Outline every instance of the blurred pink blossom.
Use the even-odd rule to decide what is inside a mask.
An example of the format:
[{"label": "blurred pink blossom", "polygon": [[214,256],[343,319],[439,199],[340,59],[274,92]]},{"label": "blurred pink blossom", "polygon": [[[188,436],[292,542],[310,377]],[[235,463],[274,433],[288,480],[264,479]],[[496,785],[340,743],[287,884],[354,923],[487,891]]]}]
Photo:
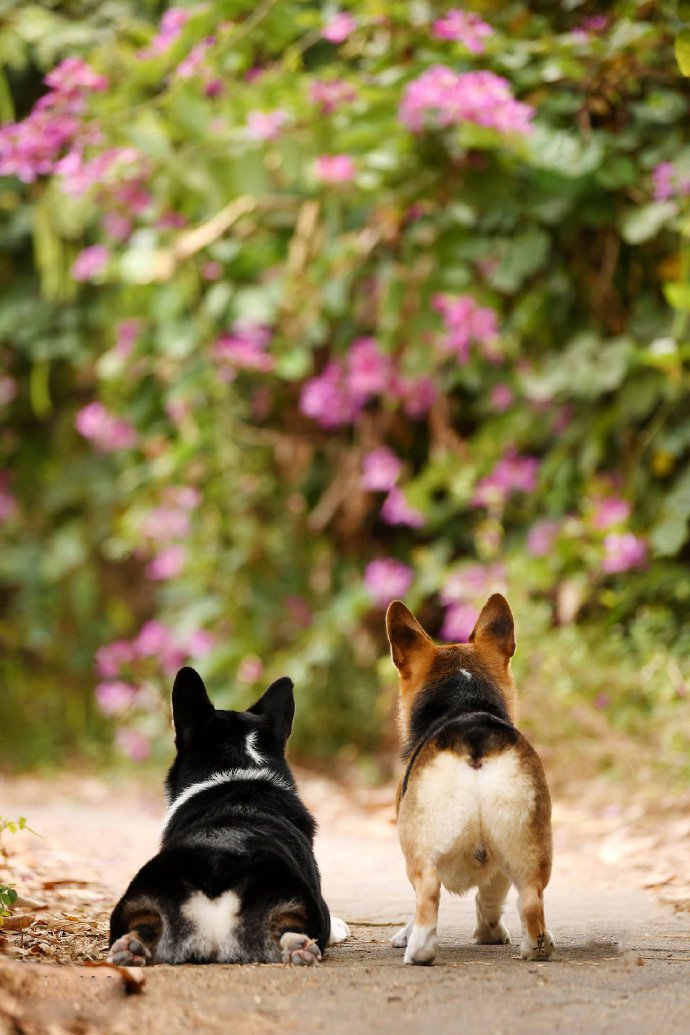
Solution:
[{"label": "blurred pink blossom", "polygon": [[135,655],[131,642],[124,640],[117,640],[102,646],[95,652],[95,669],[98,674],[106,679],[110,679],[120,674],[122,668],[130,663]]},{"label": "blurred pink blossom", "polygon": [[5,522],[14,517],[17,511],[17,507],[16,500],[9,486],[9,474],[6,472],[0,472],[0,522]]},{"label": "blurred pink blossom", "polygon": [[393,389],[402,401],[404,413],[412,419],[418,419],[426,414],[431,408],[439,395],[439,389],[431,376],[422,376],[414,378],[408,378],[397,376],[394,380]]},{"label": "blurred pink blossom", "polygon": [[334,155],[320,155],[315,159],[314,168],[314,173],[317,179],[324,183],[330,183],[345,182],[353,179],[355,175],[355,165],[353,159],[348,155],[342,154]]},{"label": "blurred pink blossom", "polygon": [[357,93],[354,87],[346,81],[338,79],[328,80],[312,79],[309,84],[309,99],[311,103],[319,106],[323,114],[330,115],[339,107],[353,102],[357,98]]},{"label": "blurred pink blossom", "polygon": [[333,359],[324,368],[321,374],[306,381],[301,390],[299,405],[300,411],[317,422],[322,428],[330,429],[351,423],[360,411],[364,403],[362,396],[353,396],[345,381],[345,373],[342,363]]},{"label": "blurred pink blossom", "polygon": [[294,622],[299,626],[303,628],[309,627],[313,620],[313,615],[312,610],[307,600],[303,597],[296,594],[287,596],[284,600],[285,606]]},{"label": "blurred pink blossom", "polygon": [[447,642],[467,642],[476,622],[479,610],[475,607],[466,603],[452,603],[447,607],[442,627],[439,634],[441,639]]},{"label": "blurred pink blossom", "polygon": [[146,574],[151,580],[164,581],[177,577],[183,569],[186,559],[186,548],[178,543],[165,548],[150,561],[146,568]]},{"label": "blurred pink blossom", "polygon": [[206,630],[198,629],[193,632],[185,639],[184,644],[185,649],[190,658],[196,658],[206,655],[212,650],[216,643],[216,638],[213,634]]},{"label": "blurred pink blossom", "polygon": [[174,74],[179,78],[184,80],[193,78],[204,64],[206,53],[215,42],[215,37],[210,36],[196,44],[176,68]]},{"label": "blurred pink blossom", "polygon": [[247,113],[247,136],[254,140],[271,140],[279,137],[283,127],[288,120],[288,113],[280,108],[270,112],[254,111]]},{"label": "blurred pink blossom", "polygon": [[160,506],[152,509],[142,519],[139,526],[139,533],[143,536],[161,542],[183,537],[189,532],[190,520],[188,512],[182,508],[170,506]]},{"label": "blurred pink blossom", "polygon": [[363,488],[370,491],[387,491],[393,488],[402,470],[403,463],[388,446],[381,446],[364,455],[363,462],[363,472],[359,482]]},{"label": "blurred pink blossom", "polygon": [[201,268],[201,274],[203,278],[209,281],[216,281],[222,277],[223,273],[223,266],[219,262],[212,260],[204,262]]},{"label": "blurred pink blossom", "polygon": [[399,113],[403,125],[418,134],[428,127],[445,128],[465,122],[470,122],[506,133],[518,133],[525,135],[531,133],[534,108],[513,98],[509,81],[487,70],[458,73],[446,66],[437,65],[431,67],[406,86]]},{"label": "blurred pink blossom", "polygon": [[163,494],[166,502],[180,507],[187,510],[193,510],[198,506],[201,501],[201,495],[198,489],[192,486],[169,486],[164,489]]},{"label": "blurred pink blossom", "polygon": [[76,93],[81,94],[93,92],[103,92],[109,86],[107,78],[97,73],[81,58],[69,57],[64,60],[45,76],[44,81],[52,90],[64,96]]},{"label": "blurred pink blossom", "polygon": [[266,373],[274,368],[274,359],[266,350],[271,340],[272,334],[271,329],[265,325],[249,321],[237,321],[228,333],[221,335],[213,345],[213,355],[219,367],[222,380],[233,380],[237,370],[243,369]]},{"label": "blurred pink blossom", "polygon": [[645,541],[631,532],[624,533],[608,533],[604,539],[604,558],[602,564],[602,570],[607,574],[620,573],[643,566],[647,557],[647,545]]},{"label": "blurred pink blossom", "polygon": [[352,394],[364,396],[379,394],[385,391],[389,385],[392,373],[392,362],[390,357],[381,351],[375,339],[370,337],[364,337],[355,340],[350,347],[347,359],[347,372],[346,376],[347,386]]},{"label": "blurred pink blossom", "polygon": [[509,496],[515,492],[531,493],[535,488],[539,462],[536,457],[519,455],[515,449],[511,447],[496,464],[490,474],[477,481],[471,504],[476,507],[503,505]]},{"label": "blurred pink blossom", "polygon": [[93,402],[79,410],[75,418],[75,425],[80,434],[91,441],[100,452],[110,452],[132,448],[136,445],[137,439],[136,431],[128,422],[109,413],[100,402]]},{"label": "blurred pink blossom", "polygon": [[481,604],[487,596],[494,592],[506,592],[506,574],[504,566],[499,563],[484,565],[476,563],[466,565],[453,571],[448,575],[439,595],[442,602],[446,605],[464,603]]},{"label": "blurred pink blossom", "polygon": [[491,344],[498,337],[497,319],[495,311],[490,308],[480,306],[473,297],[468,295],[454,296],[440,294],[433,297],[433,307],[442,314],[445,336],[440,342],[441,349],[456,356],[459,363],[464,364],[469,359],[470,345],[473,341],[482,344]]},{"label": "blurred pink blossom", "polygon": [[531,526],[527,536],[527,550],[534,556],[545,556],[550,553],[559,531],[560,526],[557,521],[549,519],[542,519]]},{"label": "blurred pink blossom", "polygon": [[512,404],[514,400],[514,394],[511,388],[505,384],[498,384],[491,389],[489,396],[491,408],[496,412],[502,413],[506,411]]},{"label": "blurred pink blossom", "polygon": [[107,266],[109,258],[108,249],[103,245],[93,245],[85,248],[78,254],[72,266],[71,274],[74,280],[82,282],[93,279],[103,272]]},{"label": "blurred pink blossom", "polygon": [[493,34],[493,29],[476,14],[456,9],[450,9],[445,16],[436,20],[432,26],[432,33],[439,38],[460,42],[471,52],[477,54],[482,53],[485,49],[484,40]]},{"label": "blurred pink blossom", "polygon": [[345,41],[357,27],[357,21],[353,16],[346,12],[339,12],[332,16],[329,20],[322,28],[321,33],[322,37],[332,44],[338,45]]},{"label": "blurred pink blossom", "polygon": [[130,219],[120,213],[111,211],[106,213],[103,217],[102,224],[104,232],[114,240],[118,242],[126,241],[131,235],[133,227]]},{"label": "blurred pink blossom", "polygon": [[384,608],[393,599],[404,596],[412,584],[413,572],[411,568],[393,557],[372,560],[365,568],[364,577],[364,584],[376,605]]},{"label": "blurred pink blossom", "polygon": [[631,508],[627,501],[618,497],[605,497],[594,501],[592,520],[593,526],[599,530],[604,530],[616,525],[624,524],[629,519]]},{"label": "blurred pink blossom", "polygon": [[653,197],[657,200],[668,200],[678,196],[690,194],[690,177],[681,175],[673,162],[662,162],[655,167],[652,173],[653,189]]},{"label": "blurred pink blossom", "polygon": [[237,670],[237,678],[240,682],[249,684],[258,681],[261,677],[264,669],[264,665],[261,659],[255,655],[247,655],[241,661]]},{"label": "blurred pink blossom", "polygon": [[136,688],[122,681],[111,681],[99,684],[95,690],[95,694],[99,709],[105,716],[112,716],[122,712],[132,704],[137,692]]},{"label": "blurred pink blossom", "polygon": [[144,60],[158,56],[166,52],[179,36],[190,15],[189,11],[183,8],[171,7],[162,15],[158,31],[151,40],[146,48],[140,51],[138,57]]},{"label": "blurred pink blossom", "polygon": [[426,523],[422,512],[410,505],[400,489],[395,486],[389,491],[380,512],[380,518],[389,525],[403,525],[416,528],[420,528]]},{"label": "blurred pink blossom", "polygon": [[132,761],[139,762],[145,761],[150,756],[150,742],[145,736],[136,730],[128,727],[119,727],[115,734],[115,741],[116,745],[121,752]]},{"label": "blurred pink blossom", "polygon": [[17,397],[17,382],[11,375],[0,376],[0,406],[7,406]]}]

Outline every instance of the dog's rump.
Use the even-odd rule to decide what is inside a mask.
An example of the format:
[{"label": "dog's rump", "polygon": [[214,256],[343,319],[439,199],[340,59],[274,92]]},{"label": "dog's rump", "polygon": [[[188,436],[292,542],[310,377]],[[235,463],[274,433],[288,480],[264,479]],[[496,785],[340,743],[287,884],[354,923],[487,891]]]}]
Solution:
[{"label": "dog's rump", "polygon": [[281,960],[280,938],[287,930],[308,934],[324,951],[330,934],[330,915],[311,873],[303,871],[284,842],[267,847],[249,834],[246,845],[225,848],[216,844],[178,842],[164,848],[138,872],[112,914],[110,932],[110,945],[128,931],[146,929],[147,941],[155,943],[154,962],[275,962]]}]

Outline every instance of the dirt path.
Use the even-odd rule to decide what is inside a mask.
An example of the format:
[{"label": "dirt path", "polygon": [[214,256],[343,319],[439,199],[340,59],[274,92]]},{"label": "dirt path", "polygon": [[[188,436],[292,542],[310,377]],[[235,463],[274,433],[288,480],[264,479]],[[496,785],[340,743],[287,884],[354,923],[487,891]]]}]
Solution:
[{"label": "dirt path", "polygon": [[[34,780],[0,781],[0,812],[6,816],[25,814],[41,839],[25,834],[7,839],[13,878],[28,903],[18,912],[34,918],[24,931],[5,932],[0,961],[0,1031],[42,1035],[130,1034],[134,1028],[168,1035],[223,1032],[269,1035],[305,1029],[349,1035],[365,1031],[490,1033],[537,1032],[676,1033],[690,1031],[690,913],[664,907],[644,885],[653,885],[681,903],[677,873],[688,874],[687,835],[665,840],[656,828],[641,831],[622,824],[615,808],[596,816],[570,805],[555,805],[556,868],[547,896],[547,917],[559,947],[554,963],[519,962],[514,947],[477,947],[472,944],[473,899],[441,899],[439,958],[434,968],[403,967],[400,951],[389,947],[390,935],[408,916],[412,900],[396,838],[390,793],[347,793],[320,779],[303,776],[299,784],[322,825],[317,850],[331,911],[350,921],[354,935],[312,970],[272,966],[159,967],[148,971],[142,995],[125,997],[119,977],[104,969],[54,965],[102,958],[108,910],[138,866],[155,851],[163,810],[158,791],[74,778],[46,785]],[[511,897],[506,923],[516,939],[520,923]],[[18,966],[15,959],[50,965]]]}]

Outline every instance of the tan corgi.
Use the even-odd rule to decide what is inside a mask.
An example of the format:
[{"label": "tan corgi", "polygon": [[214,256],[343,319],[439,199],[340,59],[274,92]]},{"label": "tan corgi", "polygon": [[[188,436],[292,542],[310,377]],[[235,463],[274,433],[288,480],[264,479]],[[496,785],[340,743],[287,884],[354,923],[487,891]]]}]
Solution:
[{"label": "tan corgi", "polygon": [[475,940],[481,944],[507,944],[511,941],[501,917],[511,882],[519,890],[518,904],[523,930],[520,952],[523,959],[550,959],[555,943],[545,924],[543,894],[552,872],[551,798],[539,757],[517,728],[517,694],[509,664],[515,648],[513,615],[505,598],[494,593],[483,608],[467,644],[436,646],[403,602],[395,601],[388,608],[386,622],[392,657],[400,678],[399,716],[406,766],[398,791],[398,834],[416,899],[415,917],[391,939],[395,947],[405,947],[405,964],[432,964],[437,950],[437,922],[441,884],[452,893],[461,894],[477,886]]}]

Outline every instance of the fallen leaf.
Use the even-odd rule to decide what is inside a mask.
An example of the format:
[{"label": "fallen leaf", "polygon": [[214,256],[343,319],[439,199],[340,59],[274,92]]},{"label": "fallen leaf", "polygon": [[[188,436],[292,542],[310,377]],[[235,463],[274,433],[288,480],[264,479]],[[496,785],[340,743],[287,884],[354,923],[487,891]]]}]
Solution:
[{"label": "fallen leaf", "polygon": [[13,915],[5,918],[2,926],[4,930],[11,931],[22,931],[29,927],[36,921],[36,917],[30,914],[24,914],[22,915]]}]

